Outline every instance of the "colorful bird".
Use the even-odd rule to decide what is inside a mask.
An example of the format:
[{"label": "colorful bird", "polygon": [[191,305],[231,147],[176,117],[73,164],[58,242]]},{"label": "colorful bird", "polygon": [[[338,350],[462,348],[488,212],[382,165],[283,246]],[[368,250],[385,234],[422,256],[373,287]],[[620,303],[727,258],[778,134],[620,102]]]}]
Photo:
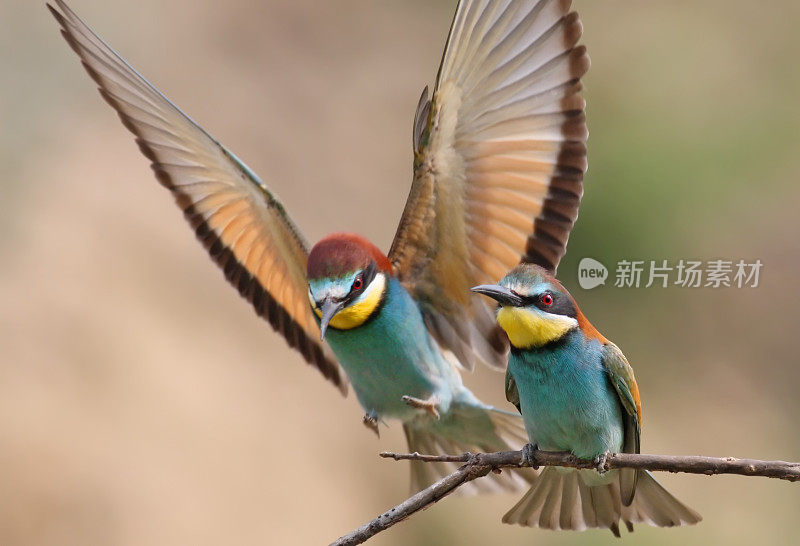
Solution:
[{"label": "colorful bird", "polygon": [[[473,291],[490,297],[500,303],[496,321],[507,334],[512,346],[506,376],[506,397],[522,414],[530,442],[523,451],[529,462],[534,447],[548,451],[568,451],[583,459],[595,459],[601,467],[608,452],[639,453],[642,412],[639,392],[632,368],[619,348],[600,334],[587,320],[572,297],[551,272],[536,264],[520,264],[509,272],[498,284],[473,287]],[[626,469],[603,472],[547,467],[535,480],[529,491],[502,519],[506,523],[554,529],[608,528],[618,537],[620,519],[632,532],[634,523],[647,523],[657,526],[695,525],[702,517],[671,495],[646,471]]]},{"label": "colorful bird", "polygon": [[[432,96],[422,92],[413,126],[414,177],[409,197],[388,257],[364,238],[350,234],[330,234],[311,249],[274,194],[247,166],[180,110],[111,49],[60,0],[55,0],[59,10],[49,6],[68,42],[151,163],[158,180],[169,189],[198,236],[229,281],[279,333],[344,394],[348,378],[365,413],[364,423],[375,432],[385,420],[401,421],[411,450],[429,453],[500,450],[524,443],[525,436],[520,416],[484,405],[463,385],[459,369],[472,369],[476,361],[504,370],[509,342],[495,323],[491,307],[469,291],[475,284],[491,282],[521,260],[555,264],[577,212],[586,160],[586,127],[580,79],[590,66],[584,47],[576,46],[583,29],[576,13],[571,13],[569,0],[462,0],[458,5]],[[418,463],[411,468],[413,485],[420,488],[451,467]],[[493,475],[500,484],[509,485],[514,475]]]}]

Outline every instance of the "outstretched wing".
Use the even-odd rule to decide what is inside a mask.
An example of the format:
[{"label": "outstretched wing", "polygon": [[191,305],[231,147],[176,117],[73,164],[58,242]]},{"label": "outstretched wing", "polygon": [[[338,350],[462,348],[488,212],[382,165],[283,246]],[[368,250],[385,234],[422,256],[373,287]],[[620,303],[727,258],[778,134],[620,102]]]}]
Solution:
[{"label": "outstretched wing", "polygon": [[[618,395],[623,411],[624,431],[623,452],[630,453],[640,453],[640,430],[642,414],[640,395],[633,371],[624,355],[617,346],[608,341],[603,350],[603,363],[609,375],[610,380]],[[623,504],[629,506],[634,496],[638,475],[637,471],[630,469],[622,469],[621,474],[621,492]]]},{"label": "outstretched wing", "polygon": [[277,200],[262,181],[237,158],[183,113],[112,50],[60,0],[55,0],[61,12],[47,5],[62,27],[63,35],[99,87],[100,93],[117,112],[125,126],[134,134],[142,152],[150,160],[158,180],[171,191],[177,203],[216,263],[223,269],[226,277],[253,306],[260,315],[329,380],[346,393],[346,381],[335,359],[319,342],[320,333],[308,302],[306,276],[307,246],[302,236]]},{"label": "outstretched wing", "polygon": [[580,79],[590,66],[584,47],[576,47],[583,29],[568,0],[462,0],[458,6],[431,101],[423,93],[414,126],[415,179],[389,256],[401,280],[421,304],[432,333],[466,365],[470,365],[474,348],[488,364],[504,365],[505,341],[496,331],[486,304],[470,296],[469,288],[478,284],[495,282],[520,261],[536,263],[555,273],[577,214],[586,166],[586,127]]}]

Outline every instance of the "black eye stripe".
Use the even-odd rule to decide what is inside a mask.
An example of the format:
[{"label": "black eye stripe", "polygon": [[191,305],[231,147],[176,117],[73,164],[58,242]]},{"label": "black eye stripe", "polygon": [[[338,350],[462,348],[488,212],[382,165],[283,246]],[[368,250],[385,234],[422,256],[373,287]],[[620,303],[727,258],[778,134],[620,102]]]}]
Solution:
[{"label": "black eye stripe", "polygon": [[[536,307],[541,310],[551,314],[562,315],[574,318],[578,315],[571,298],[563,294],[548,290],[536,295],[523,296],[522,298],[526,305],[531,305]],[[548,293],[552,298],[552,303],[546,306],[541,300],[542,296]]]},{"label": "black eye stripe", "polygon": [[360,275],[362,282],[360,288],[356,289],[353,286],[345,299],[349,302],[360,295],[372,282],[377,274],[377,264],[373,260],[363,271]]},{"label": "black eye stripe", "polygon": [[526,305],[532,305],[536,306],[540,308],[544,308],[544,304],[540,301],[544,294],[550,294],[553,299],[553,306],[557,300],[556,294],[550,291],[546,291],[541,293],[532,295],[520,296]]}]

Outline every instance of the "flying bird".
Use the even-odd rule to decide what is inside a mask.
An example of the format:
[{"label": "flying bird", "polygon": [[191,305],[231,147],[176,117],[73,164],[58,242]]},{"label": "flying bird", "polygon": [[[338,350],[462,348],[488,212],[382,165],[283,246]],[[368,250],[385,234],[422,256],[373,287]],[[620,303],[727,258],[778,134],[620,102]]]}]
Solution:
[{"label": "flying bird", "polygon": [[[280,335],[344,394],[349,381],[365,413],[362,421],[375,433],[384,422],[401,421],[410,450],[428,453],[503,450],[526,442],[520,415],[483,404],[462,383],[461,372],[482,363],[502,371],[507,363],[508,341],[494,321],[493,307],[469,291],[472,286],[493,281],[521,260],[556,269],[579,206],[586,163],[587,134],[580,80],[590,65],[584,46],[577,45],[583,29],[577,15],[564,0],[463,0],[458,4],[432,94],[422,92],[413,125],[413,183],[388,255],[359,234],[333,233],[310,247],[272,190],[236,156],[180,110],[100,39],[62,0],[55,0],[57,8],[48,6],[105,100],[115,109],[201,241],[231,284]],[[412,486],[419,489],[451,469],[450,465],[412,465]],[[508,473],[492,476],[498,485],[511,486],[516,478]]]},{"label": "flying bird", "polygon": [[[545,451],[568,451],[583,459],[596,459],[600,469],[608,452],[639,453],[642,412],[639,390],[631,367],[619,348],[599,333],[586,318],[571,295],[549,270],[534,264],[519,264],[497,284],[473,287],[473,291],[491,297],[500,304],[496,320],[509,336],[511,348],[506,377],[506,398],[517,407],[523,417],[530,441],[522,452],[530,463],[534,446]],[[648,471],[625,469],[604,472],[547,467],[534,481],[528,492],[502,519],[506,523],[553,529],[609,528],[618,538],[620,519],[631,532],[635,522],[664,527],[695,524],[703,518],[679,501],[660,485]]]}]

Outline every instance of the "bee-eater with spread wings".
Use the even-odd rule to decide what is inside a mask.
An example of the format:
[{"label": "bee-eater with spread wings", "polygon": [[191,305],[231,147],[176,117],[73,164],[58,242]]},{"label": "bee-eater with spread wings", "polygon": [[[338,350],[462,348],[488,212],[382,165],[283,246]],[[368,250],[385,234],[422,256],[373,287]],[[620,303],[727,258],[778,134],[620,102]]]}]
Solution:
[{"label": "bee-eater with spread wings", "polygon": [[[231,283],[279,333],[344,394],[348,379],[365,413],[364,423],[376,431],[384,420],[401,421],[411,450],[428,453],[501,450],[524,443],[526,436],[520,417],[482,403],[463,385],[459,368],[472,369],[476,361],[503,370],[509,343],[494,321],[492,308],[469,290],[473,285],[492,282],[521,260],[556,269],[578,210],[586,164],[586,127],[580,79],[590,66],[584,47],[576,45],[583,29],[568,0],[462,0],[458,5],[432,96],[422,93],[413,128],[414,176],[409,197],[388,256],[361,236],[336,232],[310,248],[274,194],[245,164],[196,124],[112,50],[60,0],[55,0],[59,10],[49,6],[67,41],[151,163],[158,180],[169,189],[199,238]],[[419,488],[450,469],[447,465],[413,465],[412,485]],[[508,486],[515,482],[513,474],[494,475],[497,484]]]}]

